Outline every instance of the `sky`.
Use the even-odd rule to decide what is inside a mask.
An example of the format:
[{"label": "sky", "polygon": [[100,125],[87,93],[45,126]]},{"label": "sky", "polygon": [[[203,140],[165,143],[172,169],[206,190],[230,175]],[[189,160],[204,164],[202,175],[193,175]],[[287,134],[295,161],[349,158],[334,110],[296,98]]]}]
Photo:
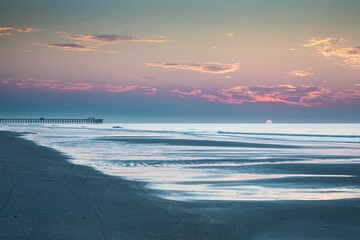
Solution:
[{"label": "sky", "polygon": [[84,0],[70,1],[34,0],[30,1],[12,0],[0,0],[0,117],[98,117],[110,122],[232,122],[262,123],[269,119],[275,122],[330,122],[360,122],[360,0],[271,0],[267,1],[253,0],[150,0]]}]

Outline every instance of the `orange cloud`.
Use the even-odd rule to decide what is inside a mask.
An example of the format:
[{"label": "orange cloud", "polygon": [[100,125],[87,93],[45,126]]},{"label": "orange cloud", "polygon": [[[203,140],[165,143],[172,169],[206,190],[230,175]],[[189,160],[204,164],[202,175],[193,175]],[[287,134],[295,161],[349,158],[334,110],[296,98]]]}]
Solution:
[{"label": "orange cloud", "polygon": [[44,31],[41,29],[37,29],[29,27],[24,27],[20,28],[16,28],[13,30],[17,32],[28,33],[35,32]]},{"label": "orange cloud", "polygon": [[64,44],[58,43],[53,43],[44,45],[50,48],[55,48],[59,49],[63,51],[78,51],[82,52],[84,51],[86,52],[90,51],[94,51],[95,49],[84,46],[79,44],[73,43],[68,43]]},{"label": "orange cloud", "polygon": [[0,31],[4,31],[13,30],[13,28],[9,26],[0,26]]},{"label": "orange cloud", "polygon": [[328,58],[332,57],[339,58],[343,65],[347,65],[353,67],[360,67],[360,47],[340,47],[339,45],[347,41],[343,38],[311,38],[307,44],[301,46],[308,47],[315,47],[319,55]]},{"label": "orange cloud", "polygon": [[320,45],[331,45],[335,44],[342,43],[346,42],[346,39],[342,38],[334,38],[328,37],[326,38],[320,37],[316,38],[310,38],[308,43],[306,44],[301,45],[301,46],[306,47],[312,47]]},{"label": "orange cloud", "polygon": [[7,31],[8,35],[10,35],[10,33],[8,32],[12,31],[24,33],[28,33],[42,31],[42,29],[38,29],[30,27],[21,27],[5,26],[0,26],[0,31]]},{"label": "orange cloud", "polygon": [[346,65],[348,65],[352,67],[360,67],[360,47],[348,48],[337,48],[330,46],[317,50],[322,55],[327,58],[332,56],[342,58],[342,63]]},{"label": "orange cloud", "polygon": [[298,69],[299,70],[295,70],[287,73],[290,74],[291,76],[298,77],[305,77],[310,76],[315,74],[311,72],[310,71]]},{"label": "orange cloud", "polygon": [[62,51],[66,51],[81,52],[90,52],[107,53],[120,53],[116,51],[104,51],[96,49],[95,47],[87,46],[75,43],[53,43],[51,44],[47,44],[44,46],[51,48],[55,48]]},{"label": "orange cloud", "polygon": [[178,63],[156,62],[149,62],[151,63],[146,63],[146,66],[152,67],[169,68],[173,68],[182,70],[186,70],[215,74],[222,74],[235,71],[241,68],[239,63],[226,64],[228,63],[211,62],[201,63]]},{"label": "orange cloud", "polygon": [[360,90],[355,90],[333,91],[327,88],[301,85],[302,86],[286,85],[277,85],[275,86],[238,86],[231,88],[212,91],[199,90],[183,91],[178,89],[172,90],[176,95],[183,98],[190,97],[196,97],[211,102],[218,102],[228,104],[237,104],[263,102],[274,102],[305,107],[323,106],[341,103],[346,104],[356,104],[360,103]]}]

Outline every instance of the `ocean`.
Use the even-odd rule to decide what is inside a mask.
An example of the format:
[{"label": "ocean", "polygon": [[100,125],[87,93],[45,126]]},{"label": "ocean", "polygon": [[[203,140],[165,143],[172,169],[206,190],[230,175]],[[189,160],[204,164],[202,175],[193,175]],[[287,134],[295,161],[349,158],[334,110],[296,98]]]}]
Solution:
[{"label": "ocean", "polygon": [[34,125],[0,126],[0,130],[9,130],[21,132],[27,132],[24,137],[37,143],[57,150],[66,155],[72,163],[90,166],[106,174],[144,183],[145,187],[152,189],[154,194],[162,198],[181,201],[217,200],[232,201],[313,200],[324,200],[354,198],[360,198],[360,124],[122,124],[115,123],[98,125]]}]

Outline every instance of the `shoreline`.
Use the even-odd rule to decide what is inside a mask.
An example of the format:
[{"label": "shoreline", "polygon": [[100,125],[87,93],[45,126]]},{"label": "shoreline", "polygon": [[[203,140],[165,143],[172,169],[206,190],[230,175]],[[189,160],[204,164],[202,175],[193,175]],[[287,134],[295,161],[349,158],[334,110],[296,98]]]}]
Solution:
[{"label": "shoreline", "polygon": [[360,234],[360,199],[324,201],[276,201],[262,202],[248,201],[228,202],[214,201],[179,202],[161,199],[152,195],[151,190],[143,188],[142,184],[106,175],[90,167],[71,164],[65,156],[50,148],[37,145],[30,141],[22,139],[19,133],[0,131],[0,239],[164,239],[356,239]]}]

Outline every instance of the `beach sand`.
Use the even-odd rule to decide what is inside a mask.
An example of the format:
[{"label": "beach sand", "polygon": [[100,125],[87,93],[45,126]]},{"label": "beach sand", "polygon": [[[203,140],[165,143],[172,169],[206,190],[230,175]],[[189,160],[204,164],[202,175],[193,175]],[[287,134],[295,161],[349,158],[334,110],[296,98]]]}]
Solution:
[{"label": "beach sand", "polygon": [[52,149],[36,145],[33,142],[21,139],[17,133],[7,132],[0,132],[0,240],[17,239],[181,239],[360,239],[360,200],[312,201],[246,201],[228,202],[214,201],[180,202],[166,200],[155,197],[149,189],[145,189],[141,183],[128,181],[118,177],[107,176],[89,167],[70,164],[64,156]]}]

